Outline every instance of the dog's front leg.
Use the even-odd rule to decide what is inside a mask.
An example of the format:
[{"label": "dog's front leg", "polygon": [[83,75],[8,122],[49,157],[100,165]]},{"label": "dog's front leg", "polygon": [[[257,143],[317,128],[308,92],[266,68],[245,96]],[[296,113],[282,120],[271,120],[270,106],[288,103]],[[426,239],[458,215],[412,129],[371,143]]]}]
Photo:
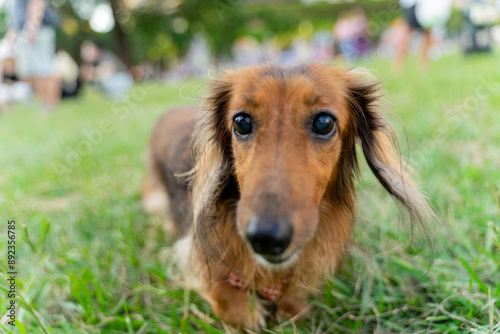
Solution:
[{"label": "dog's front leg", "polygon": [[213,308],[216,315],[229,325],[237,329],[248,328],[256,331],[265,326],[265,317],[261,306],[257,298],[249,290],[232,287],[225,281],[212,284],[206,298]]},{"label": "dog's front leg", "polygon": [[308,291],[302,289],[298,290],[292,291],[285,291],[284,295],[276,302],[276,311],[277,315],[281,316],[287,319],[289,319],[296,316],[300,313],[307,313],[306,309],[308,305],[306,299],[309,295]]}]

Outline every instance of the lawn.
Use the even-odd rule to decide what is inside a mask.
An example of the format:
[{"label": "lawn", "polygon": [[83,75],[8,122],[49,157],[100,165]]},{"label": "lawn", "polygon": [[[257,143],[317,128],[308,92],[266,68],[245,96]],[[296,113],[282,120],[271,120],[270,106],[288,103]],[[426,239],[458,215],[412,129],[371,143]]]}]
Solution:
[{"label": "lawn", "polygon": [[[7,220],[16,220],[17,317],[18,329],[7,324],[4,317],[0,327],[10,333],[225,333],[210,307],[195,294],[182,289],[171,261],[172,238],[163,230],[161,219],[143,212],[138,191],[144,171],[143,155],[151,129],[160,115],[171,106],[197,104],[204,88],[200,81],[187,80],[174,86],[153,82],[138,84],[125,101],[112,102],[87,89],[78,100],[66,101],[54,112],[48,115],[36,110],[36,104],[19,106],[0,115],[0,270],[3,276],[7,271]],[[412,233],[393,202],[363,164],[363,178],[358,183],[358,209],[353,242],[347,259],[338,274],[327,282],[323,293],[311,299],[314,307],[310,314],[298,323],[269,324],[269,333],[500,333],[500,69],[497,55],[485,55],[466,58],[454,53],[435,61],[426,72],[413,69],[416,62],[412,60],[403,76],[391,76],[389,60],[373,60],[362,64],[385,81],[388,99],[400,121],[395,121],[404,154],[412,160],[412,165],[420,174],[419,181],[436,211],[439,221],[432,231],[432,246],[418,232]],[[7,281],[2,278],[0,297],[1,315],[5,314],[9,305]]]}]

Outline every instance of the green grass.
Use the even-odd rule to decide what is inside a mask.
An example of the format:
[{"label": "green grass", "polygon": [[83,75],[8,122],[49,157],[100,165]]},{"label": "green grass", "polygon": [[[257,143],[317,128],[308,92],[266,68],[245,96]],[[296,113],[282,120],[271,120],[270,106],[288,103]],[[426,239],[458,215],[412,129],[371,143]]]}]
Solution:
[{"label": "green grass", "polygon": [[[203,87],[199,82],[191,81],[173,86],[145,83],[135,88],[128,103],[113,103],[88,90],[79,100],[64,102],[56,112],[46,116],[31,105],[19,106],[0,116],[0,270],[6,273],[7,219],[16,219],[18,288],[18,319],[27,333],[222,333],[224,329],[207,304],[196,295],[181,288],[171,261],[171,240],[158,218],[144,213],[140,206],[139,189],[144,170],[143,153],[152,127],[163,111],[175,105],[196,104]],[[500,333],[500,70],[496,56],[464,57],[453,55],[435,61],[426,73],[409,68],[402,77],[390,75],[388,60],[377,60],[362,64],[385,80],[389,100],[407,131],[396,125],[405,154],[413,160],[413,166],[420,174],[419,182],[435,208],[440,221],[433,234],[433,250],[417,235],[412,238],[394,203],[363,165],[363,177],[358,184],[359,194],[354,240],[347,259],[337,276],[328,281],[323,293],[310,300],[315,306],[308,317],[292,326],[271,324],[267,333],[494,333]],[[4,315],[8,304],[6,280],[1,280],[0,307]],[[21,325],[16,329],[4,323],[1,328],[8,332],[23,333]]]}]

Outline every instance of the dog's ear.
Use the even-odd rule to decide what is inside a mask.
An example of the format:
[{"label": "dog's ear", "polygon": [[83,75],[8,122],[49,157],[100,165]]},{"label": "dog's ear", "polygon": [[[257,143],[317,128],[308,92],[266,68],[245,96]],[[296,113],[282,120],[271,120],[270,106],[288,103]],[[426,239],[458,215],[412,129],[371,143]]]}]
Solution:
[{"label": "dog's ear", "polygon": [[195,230],[199,232],[198,237],[203,238],[208,234],[204,231],[210,227],[211,222],[217,213],[211,211],[216,211],[218,202],[222,202],[238,195],[236,182],[232,168],[232,156],[231,133],[227,125],[227,115],[233,88],[233,72],[226,72],[221,78],[213,81],[209,87],[208,91],[204,98],[204,104],[197,117],[197,123],[192,138],[192,148],[195,164],[190,176],[193,195],[193,205]]},{"label": "dog's ear", "polygon": [[[348,81],[347,104],[352,114],[352,133],[356,139],[360,141],[363,153],[369,167],[383,187],[405,207],[413,220],[417,221],[424,227],[434,219],[433,212],[426,199],[412,179],[410,167],[402,160],[394,132],[384,116],[380,105],[382,97],[380,82],[368,80],[351,72],[352,78]],[[355,160],[352,164],[356,165]]]}]

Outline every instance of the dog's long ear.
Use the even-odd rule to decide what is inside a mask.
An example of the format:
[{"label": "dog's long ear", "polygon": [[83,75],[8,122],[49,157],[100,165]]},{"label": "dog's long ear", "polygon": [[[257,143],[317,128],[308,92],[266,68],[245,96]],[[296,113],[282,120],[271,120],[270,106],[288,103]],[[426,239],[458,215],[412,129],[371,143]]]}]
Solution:
[{"label": "dog's long ear", "polygon": [[434,214],[426,199],[412,179],[410,168],[401,158],[395,135],[391,127],[382,113],[380,105],[382,94],[379,81],[371,81],[351,72],[352,77],[348,84],[348,90],[347,103],[353,115],[353,133],[359,140],[368,165],[382,186],[406,208],[412,219],[419,223],[426,234],[425,226],[434,220]]},{"label": "dog's long ear", "polygon": [[234,192],[237,188],[232,170],[232,157],[231,134],[227,126],[227,115],[233,87],[232,72],[226,72],[221,78],[212,82],[204,99],[204,104],[197,117],[197,121],[192,140],[192,148],[195,164],[190,176],[193,194],[193,204],[195,231],[199,231],[198,238],[204,238],[207,234],[200,230],[210,228],[211,221],[215,221],[215,203],[224,198],[234,196]]}]

